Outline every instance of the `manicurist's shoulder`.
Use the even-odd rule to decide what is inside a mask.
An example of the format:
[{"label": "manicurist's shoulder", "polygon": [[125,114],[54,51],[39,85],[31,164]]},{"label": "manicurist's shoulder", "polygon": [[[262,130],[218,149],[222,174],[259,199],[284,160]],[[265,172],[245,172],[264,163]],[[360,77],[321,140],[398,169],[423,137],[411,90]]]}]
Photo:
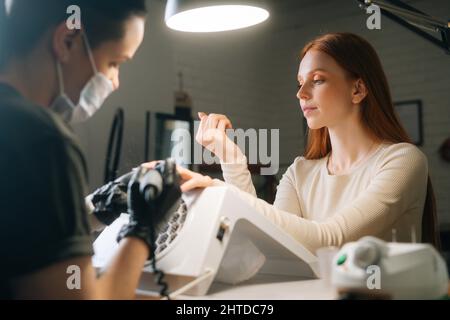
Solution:
[{"label": "manicurist's shoulder", "polygon": [[69,127],[55,114],[47,108],[38,105],[26,99],[17,92],[14,88],[4,84],[0,84],[0,141],[4,144],[11,144],[23,147],[29,145],[42,144],[46,141],[58,141],[62,143],[73,144],[74,136]]}]

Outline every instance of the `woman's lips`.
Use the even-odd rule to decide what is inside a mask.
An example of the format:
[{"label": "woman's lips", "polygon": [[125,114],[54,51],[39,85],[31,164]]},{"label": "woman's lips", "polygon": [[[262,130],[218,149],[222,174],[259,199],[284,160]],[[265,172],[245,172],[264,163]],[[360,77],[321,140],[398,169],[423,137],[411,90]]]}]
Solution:
[{"label": "woman's lips", "polygon": [[318,109],[315,107],[304,107],[306,108],[302,108],[304,115],[306,116],[310,114],[316,110]]}]

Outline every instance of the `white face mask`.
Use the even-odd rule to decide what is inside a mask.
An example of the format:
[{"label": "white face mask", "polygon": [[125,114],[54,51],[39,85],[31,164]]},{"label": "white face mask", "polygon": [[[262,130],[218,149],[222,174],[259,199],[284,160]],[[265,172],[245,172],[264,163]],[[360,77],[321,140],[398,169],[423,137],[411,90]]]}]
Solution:
[{"label": "white face mask", "polygon": [[63,75],[61,64],[58,60],[56,63],[57,73],[58,77],[60,92],[59,96],[55,99],[51,105],[51,109],[60,114],[67,123],[73,124],[85,121],[94,115],[100,108],[109,95],[114,91],[113,83],[103,74],[97,70],[91,49],[86,36],[84,32],[82,35],[84,40],[91,65],[94,71],[94,75],[84,87],[80,95],[80,99],[77,105],[75,105],[65,92],[64,86]]}]

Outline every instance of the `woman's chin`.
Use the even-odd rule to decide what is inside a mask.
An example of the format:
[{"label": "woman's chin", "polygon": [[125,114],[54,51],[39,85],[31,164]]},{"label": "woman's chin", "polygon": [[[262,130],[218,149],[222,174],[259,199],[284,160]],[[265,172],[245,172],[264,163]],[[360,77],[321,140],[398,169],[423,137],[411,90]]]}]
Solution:
[{"label": "woman's chin", "polygon": [[307,124],[309,129],[314,130],[320,129],[324,127],[324,126],[316,121],[315,121],[312,119],[307,119]]}]

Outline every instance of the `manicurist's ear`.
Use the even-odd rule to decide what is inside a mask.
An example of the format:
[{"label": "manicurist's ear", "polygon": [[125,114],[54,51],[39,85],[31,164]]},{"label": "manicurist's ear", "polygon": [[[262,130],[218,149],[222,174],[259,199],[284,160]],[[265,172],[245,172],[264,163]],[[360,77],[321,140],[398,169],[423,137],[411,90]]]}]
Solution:
[{"label": "manicurist's ear", "polygon": [[78,41],[77,40],[80,36],[80,30],[72,30],[68,29],[65,22],[63,22],[57,26],[53,34],[52,43],[53,50],[56,57],[62,64],[70,60],[71,55],[77,45]]},{"label": "manicurist's ear", "polygon": [[365,84],[362,80],[363,79],[359,79],[354,82],[352,96],[352,100],[353,104],[357,104],[361,103],[367,95],[367,88]]}]

